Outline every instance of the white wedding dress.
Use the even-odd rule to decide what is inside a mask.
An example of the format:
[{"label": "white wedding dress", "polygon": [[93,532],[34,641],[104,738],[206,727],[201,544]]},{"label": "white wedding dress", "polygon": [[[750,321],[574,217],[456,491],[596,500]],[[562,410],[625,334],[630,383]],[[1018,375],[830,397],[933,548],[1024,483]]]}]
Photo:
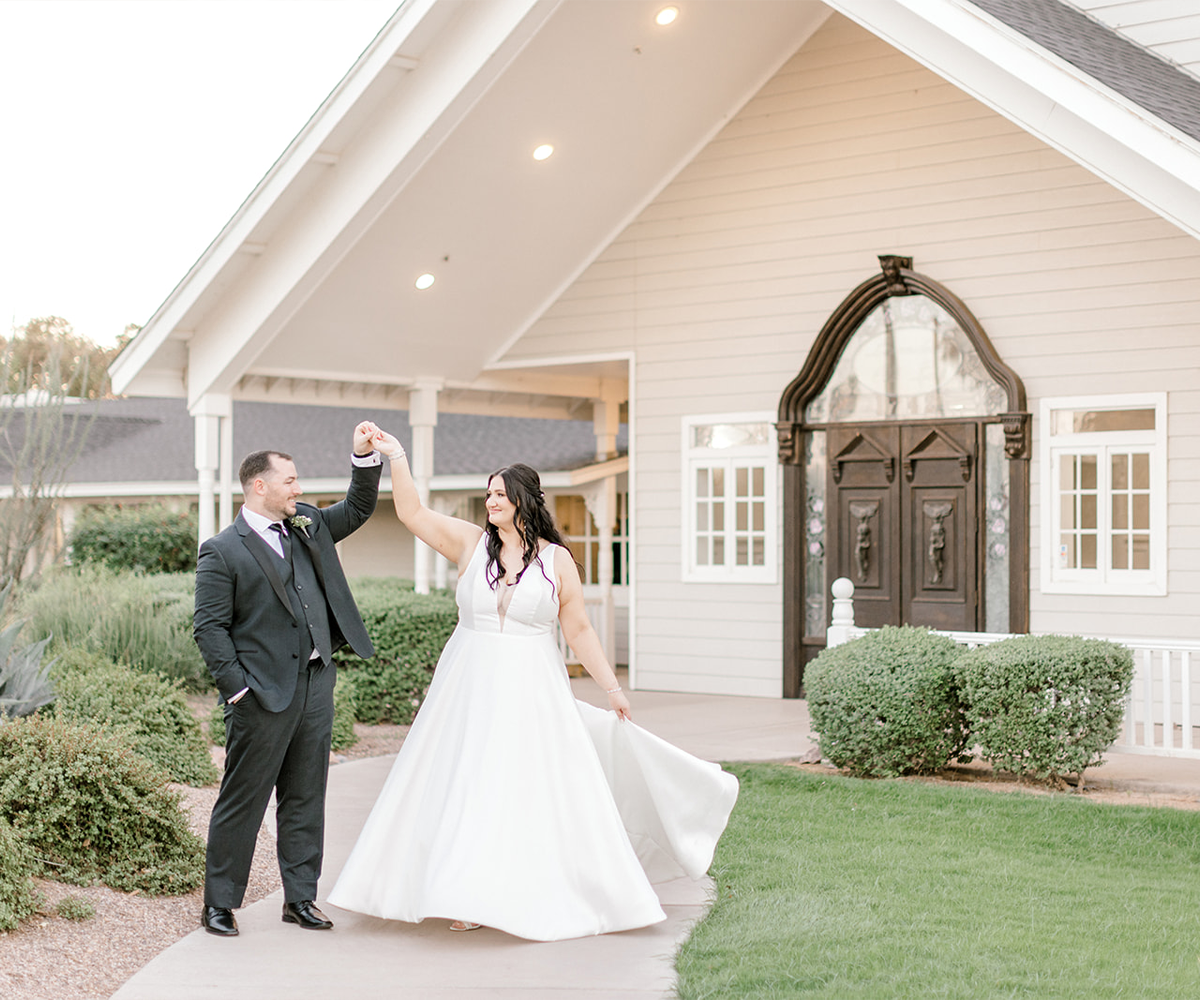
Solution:
[{"label": "white wedding dress", "polygon": [[557,597],[551,547],[521,575],[502,621],[495,593],[485,579],[484,535],[458,585],[459,624],[442,653],[429,692],[328,902],[382,918],[416,922],[428,917],[468,920],[530,940],[557,940],[643,927],[666,918],[650,882],[704,875],[737,796],[737,780],[712,763],[699,760],[615,715],[575,700],[556,640]]}]

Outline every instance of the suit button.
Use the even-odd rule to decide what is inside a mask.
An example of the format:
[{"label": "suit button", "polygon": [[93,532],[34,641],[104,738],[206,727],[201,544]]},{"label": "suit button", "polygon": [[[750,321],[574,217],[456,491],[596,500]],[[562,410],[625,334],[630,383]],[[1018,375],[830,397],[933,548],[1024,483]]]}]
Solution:
[{"label": "suit button", "polygon": [[298,659],[298,655],[297,653],[293,653],[292,656],[293,659]]}]

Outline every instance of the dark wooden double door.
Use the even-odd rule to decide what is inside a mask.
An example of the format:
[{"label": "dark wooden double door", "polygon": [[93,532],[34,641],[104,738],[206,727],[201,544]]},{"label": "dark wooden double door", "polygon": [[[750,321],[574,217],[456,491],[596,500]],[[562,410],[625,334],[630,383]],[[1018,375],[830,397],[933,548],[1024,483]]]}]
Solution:
[{"label": "dark wooden double door", "polygon": [[827,562],[832,578],[847,577],[854,583],[855,623],[863,627],[909,624],[941,629],[976,631],[981,627],[978,594],[980,560],[977,525],[981,471],[979,467],[981,427],[977,422],[938,422],[934,423],[836,425],[828,427],[828,470],[827,497],[831,502],[828,540],[832,551]]}]

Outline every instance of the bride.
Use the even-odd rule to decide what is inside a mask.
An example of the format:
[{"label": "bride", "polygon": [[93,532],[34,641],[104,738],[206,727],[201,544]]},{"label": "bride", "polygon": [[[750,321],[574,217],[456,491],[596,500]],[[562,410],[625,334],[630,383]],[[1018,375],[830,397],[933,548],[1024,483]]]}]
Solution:
[{"label": "bride", "polygon": [[[459,566],[459,623],[439,660],[428,694],[329,900],[337,907],[414,923],[433,916],[453,920],[451,930],[471,930],[483,924],[529,940],[556,940],[643,927],[666,919],[650,882],[705,874],[737,795],[737,780],[712,763],[696,759],[632,724],[630,705],[587,618],[578,569],[545,504],[537,472],[519,463],[496,472],[487,483],[485,529],[421,505],[402,447],[394,436],[378,430],[374,446],[390,461],[396,515],[414,535]],[[555,620],[586,670],[608,695],[608,713],[574,699],[555,635]]]}]

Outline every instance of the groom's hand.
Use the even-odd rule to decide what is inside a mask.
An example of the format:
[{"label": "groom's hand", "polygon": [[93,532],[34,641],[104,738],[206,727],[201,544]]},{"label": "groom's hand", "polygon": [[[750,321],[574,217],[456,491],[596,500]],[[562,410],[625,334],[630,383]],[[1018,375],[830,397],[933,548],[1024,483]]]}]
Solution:
[{"label": "groom's hand", "polygon": [[374,449],[373,438],[379,429],[370,421],[363,421],[355,428],[353,449],[355,454],[361,457],[370,454]]}]

